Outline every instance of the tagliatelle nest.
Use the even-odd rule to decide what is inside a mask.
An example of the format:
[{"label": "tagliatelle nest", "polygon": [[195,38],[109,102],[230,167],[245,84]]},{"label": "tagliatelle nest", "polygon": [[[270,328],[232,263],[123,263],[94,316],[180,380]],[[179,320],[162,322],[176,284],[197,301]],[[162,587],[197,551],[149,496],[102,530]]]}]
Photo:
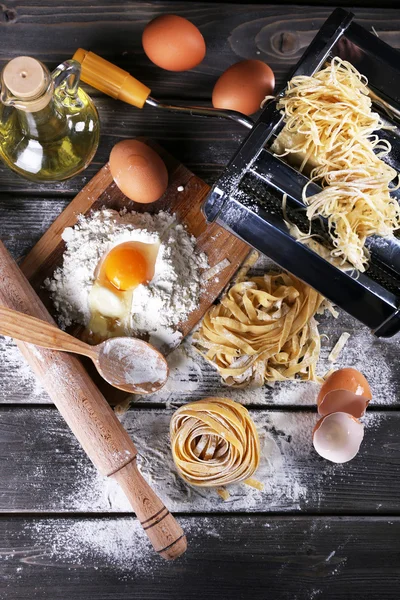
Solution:
[{"label": "tagliatelle nest", "polygon": [[310,220],[317,215],[327,218],[333,245],[332,256],[349,262],[360,271],[365,271],[368,261],[368,254],[364,247],[366,238],[373,234],[387,236],[400,227],[400,208],[396,199],[390,196],[390,191],[395,188],[392,184],[398,173],[381,159],[390,152],[391,146],[389,142],[378,137],[375,132],[385,127],[379,115],[373,111],[366,80],[351,64],[336,57],[332,59],[330,65],[311,76],[297,76],[290,81],[283,97],[279,99],[277,106],[284,114],[285,126],[272,148],[279,156],[293,156],[299,163],[300,171],[311,164],[310,180],[319,182],[324,189],[319,193],[308,197],[308,184],[303,191],[303,201],[308,205],[307,215]]},{"label": "tagliatelle nest", "polygon": [[247,385],[261,386],[266,382],[275,382],[298,377],[305,380],[321,381],[316,374],[316,365],[320,352],[320,339],[317,323],[314,316],[325,300],[322,296],[292,275],[281,273],[254,277],[240,283],[236,283],[221,300],[220,304],[211,307],[206,314],[198,331],[193,338],[195,346],[200,353],[217,368],[223,379],[230,386],[243,387]]},{"label": "tagliatelle nest", "polygon": [[171,419],[170,428],[171,448],[175,464],[181,477],[191,485],[203,487],[215,487],[224,500],[230,496],[224,485],[242,481],[246,484],[261,490],[264,486],[252,477],[260,462],[260,444],[256,428],[246,408],[228,398],[211,397],[184,405],[175,412]]}]

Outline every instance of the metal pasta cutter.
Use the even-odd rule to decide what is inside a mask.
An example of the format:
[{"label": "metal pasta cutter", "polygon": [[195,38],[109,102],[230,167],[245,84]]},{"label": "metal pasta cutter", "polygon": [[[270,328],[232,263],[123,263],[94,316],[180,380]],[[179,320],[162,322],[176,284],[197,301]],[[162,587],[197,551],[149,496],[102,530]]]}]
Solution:
[{"label": "metal pasta cutter", "polygon": [[[400,330],[400,237],[384,238],[373,236],[366,241],[370,256],[369,269],[364,273],[342,270],[294,238],[285,220],[286,214],[290,221],[307,231],[310,225],[305,213],[305,206],[302,200],[302,189],[308,181],[307,177],[274,155],[269,149],[283,126],[283,117],[276,107],[276,102],[272,101],[266,105],[260,117],[219,179],[214,185],[203,206],[204,215],[209,222],[215,221],[272,259],[279,265],[307,283],[333,302],[366,325],[378,336],[390,337]],[[342,9],[336,9],[324,24],[296,66],[291,76],[315,74],[334,55],[351,62],[368,79],[374,108],[394,127],[392,131],[379,131],[379,136],[390,140],[393,149],[386,160],[399,172],[400,165],[400,53],[354,22],[354,15]],[[312,221],[312,231],[329,246],[329,236],[322,220]],[[320,191],[320,187],[313,183],[308,186],[308,196]],[[288,195],[285,215],[281,206],[283,194]],[[392,194],[400,199],[398,191]]]},{"label": "metal pasta cutter", "polygon": [[[248,135],[218,181],[214,185],[203,206],[203,211],[208,222],[215,221],[271,258],[282,267],[301,279],[366,325],[377,335],[389,337],[400,329],[400,240],[396,238],[369,238],[367,243],[371,256],[368,271],[362,274],[351,271],[343,271],[305,245],[295,239],[285,221],[286,216],[304,231],[309,227],[301,192],[308,178],[278,158],[270,151],[271,145],[283,127],[283,117],[276,107],[276,101],[268,102],[256,124],[242,113],[208,107],[171,105],[161,102],[150,95],[151,90],[127,72],[93,53],[80,48],[74,53],[74,59],[81,64],[81,79],[106,94],[140,108],[206,117],[230,119],[251,130]],[[394,129],[379,132],[380,137],[386,137],[392,145],[392,151],[387,159],[394,168],[400,170],[400,54],[353,21],[354,15],[342,9],[336,9],[322,27],[295,68],[291,76],[315,74],[331,57],[337,56],[349,61],[369,79],[370,95],[376,108]],[[328,247],[330,239],[322,219],[312,221],[312,230]],[[308,196],[321,190],[319,186],[314,183],[308,187]],[[287,194],[287,204],[284,216],[282,205],[283,194]]]}]

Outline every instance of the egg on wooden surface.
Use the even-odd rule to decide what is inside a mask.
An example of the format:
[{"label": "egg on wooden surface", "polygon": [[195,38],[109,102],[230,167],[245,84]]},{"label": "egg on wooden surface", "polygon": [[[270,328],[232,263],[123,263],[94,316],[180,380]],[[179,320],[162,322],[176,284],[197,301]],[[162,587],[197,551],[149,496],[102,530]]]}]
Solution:
[{"label": "egg on wooden surface", "polygon": [[372,397],[370,387],[364,375],[354,368],[343,368],[332,373],[327,379],[322,386],[317,399],[318,413],[323,416],[336,412],[344,412],[349,414],[356,418],[363,416],[368,405]]},{"label": "egg on wooden surface", "polygon": [[184,71],[189,70],[201,63],[204,58],[206,51],[206,47],[204,39],[200,31],[195,25],[185,18],[175,15],[162,15],[152,20],[146,27],[143,33],[142,40],[143,48],[148,58],[156,65],[166,70],[173,71]]},{"label": "egg on wooden surface", "polygon": [[275,78],[272,69],[265,63],[259,60],[244,60],[229,67],[219,78],[214,87],[212,95],[212,103],[215,108],[228,109],[235,110],[249,116],[258,111],[262,102],[266,96],[271,94],[275,86]]},{"label": "egg on wooden surface", "polygon": [[139,285],[148,283],[152,280],[155,270],[155,265],[160,244],[129,241],[119,244],[110,249],[100,262],[96,270],[95,279],[89,295],[90,321],[87,329],[92,340],[96,342],[119,335],[124,336],[131,317],[132,294]]},{"label": "egg on wooden surface", "polygon": [[334,463],[344,463],[349,461],[357,455],[364,435],[364,428],[362,423],[351,415],[344,412],[336,412],[325,416],[319,420],[314,429],[313,434],[313,444],[315,449],[320,456]]},{"label": "egg on wooden surface", "polygon": [[159,199],[166,191],[168,184],[168,174],[166,166],[160,156],[151,148],[143,142],[133,139],[129,139],[117,143],[113,148],[111,152],[109,161],[111,174],[117,186],[129,199],[139,203],[152,203]]}]

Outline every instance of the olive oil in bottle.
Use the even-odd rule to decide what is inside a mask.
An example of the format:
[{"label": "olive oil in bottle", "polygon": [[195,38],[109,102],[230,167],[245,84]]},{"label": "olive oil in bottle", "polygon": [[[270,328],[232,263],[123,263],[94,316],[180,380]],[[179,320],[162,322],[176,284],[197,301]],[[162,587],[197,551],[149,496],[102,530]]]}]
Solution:
[{"label": "olive oil in bottle", "polygon": [[51,75],[45,66],[35,59],[28,57],[18,57],[8,63],[1,74],[0,113],[0,157],[9,167],[24,177],[37,182],[61,181],[75,175],[87,167],[93,158],[99,142],[99,120],[97,111],[91,99],[79,86],[80,66],[75,60],[67,61],[61,65]]}]

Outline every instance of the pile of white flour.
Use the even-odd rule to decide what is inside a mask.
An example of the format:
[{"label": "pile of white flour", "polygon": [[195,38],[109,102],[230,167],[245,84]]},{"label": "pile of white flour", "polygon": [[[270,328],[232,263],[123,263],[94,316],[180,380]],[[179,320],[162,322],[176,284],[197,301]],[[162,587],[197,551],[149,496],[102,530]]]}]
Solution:
[{"label": "pile of white flour", "polygon": [[45,281],[45,286],[49,291],[58,315],[59,325],[63,328],[75,323],[87,326],[90,319],[89,296],[95,277],[95,271],[100,261],[110,249],[120,243],[131,241],[160,244],[155,266],[155,275],[148,285],[139,285],[133,292],[129,335],[150,334],[150,342],[158,347],[176,345],[181,336],[176,330],[176,325],[197,308],[201,291],[201,273],[208,265],[206,255],[195,252],[195,237],[189,236],[183,224],[178,224],[174,216],[162,211],[156,214],[129,212],[104,209],[94,213],[90,217],[80,216],[75,226],[64,230],[62,237],[66,244],[66,249],[63,256],[63,265],[55,271],[52,278]]}]

